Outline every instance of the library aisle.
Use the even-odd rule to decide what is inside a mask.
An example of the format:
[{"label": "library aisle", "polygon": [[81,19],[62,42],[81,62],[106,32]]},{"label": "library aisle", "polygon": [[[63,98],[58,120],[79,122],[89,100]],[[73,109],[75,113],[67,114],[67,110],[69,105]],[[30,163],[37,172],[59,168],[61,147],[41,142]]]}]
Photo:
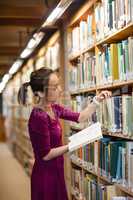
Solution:
[{"label": "library aisle", "polygon": [[7,143],[0,143],[0,200],[29,200],[30,198],[30,180],[29,178],[24,171],[22,167],[19,163],[13,156],[8,147],[6,144]]}]

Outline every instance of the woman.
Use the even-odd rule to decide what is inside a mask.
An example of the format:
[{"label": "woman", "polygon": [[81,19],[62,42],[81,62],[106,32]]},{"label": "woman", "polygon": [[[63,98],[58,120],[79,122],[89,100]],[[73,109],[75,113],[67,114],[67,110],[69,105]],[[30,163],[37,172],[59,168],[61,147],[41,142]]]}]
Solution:
[{"label": "woman", "polygon": [[58,76],[50,69],[44,68],[39,69],[39,70],[32,72],[30,78],[30,82],[23,84],[19,91],[18,98],[19,102],[25,104],[26,102],[26,95],[27,87],[30,86],[35,96],[39,97],[39,102],[33,109],[30,116],[28,124],[29,132],[30,137],[34,153],[35,159],[34,167],[33,167],[31,179],[31,200],[68,200],[66,189],[64,177],[64,163],[63,154],[69,151],[69,144],[65,145],[62,145],[62,134],[61,127],[59,122],[59,118],[77,122],[82,122],[86,120],[94,113],[96,109],[96,105],[103,99],[111,96],[111,92],[105,91],[101,92],[98,96],[95,97],[93,103],[90,104],[82,111],[80,113],[74,112],[56,103],[59,98],[61,93],[61,89]]}]

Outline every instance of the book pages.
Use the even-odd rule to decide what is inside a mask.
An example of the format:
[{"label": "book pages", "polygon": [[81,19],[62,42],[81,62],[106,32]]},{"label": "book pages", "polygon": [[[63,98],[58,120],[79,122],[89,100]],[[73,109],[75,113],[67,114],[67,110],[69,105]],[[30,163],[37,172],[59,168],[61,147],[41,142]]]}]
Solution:
[{"label": "book pages", "polygon": [[75,150],[82,146],[87,145],[85,144],[91,143],[102,138],[101,124],[98,122],[90,126],[69,137],[70,142],[69,143],[69,150],[70,152]]}]

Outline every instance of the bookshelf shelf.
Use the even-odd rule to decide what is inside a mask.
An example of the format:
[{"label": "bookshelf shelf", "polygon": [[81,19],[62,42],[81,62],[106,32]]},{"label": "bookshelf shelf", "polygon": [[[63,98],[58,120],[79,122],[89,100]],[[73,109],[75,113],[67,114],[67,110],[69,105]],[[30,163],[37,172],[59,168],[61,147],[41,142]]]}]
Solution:
[{"label": "bookshelf shelf", "polygon": [[129,196],[133,196],[133,191],[128,188],[127,187],[120,184],[116,184],[116,188],[117,187],[122,191],[129,195]]},{"label": "bookshelf shelf", "polygon": [[102,86],[98,86],[90,88],[84,89],[80,89],[75,91],[71,91],[70,94],[73,95],[78,95],[82,93],[92,92],[96,92],[96,90],[112,89],[119,88],[124,86],[128,86],[131,85],[132,87],[133,83],[133,80],[128,80],[130,81],[124,81],[115,83],[109,84]]},{"label": "bookshelf shelf", "polygon": [[96,43],[96,46],[103,45],[101,44],[107,43],[111,43],[119,41],[128,37],[130,33],[131,36],[133,33],[133,22],[129,24],[125,27],[113,33],[105,38],[99,42]]},{"label": "bookshelf shelf", "polygon": [[91,9],[98,0],[90,0],[90,1],[86,3],[82,6],[81,7],[79,11],[72,17],[69,23],[69,27],[72,27],[79,23],[82,18],[83,20],[83,16],[86,17],[86,13]]},{"label": "bookshelf shelf", "polygon": [[125,81],[109,84],[111,85],[97,86],[97,90],[110,89],[122,87],[122,86],[133,85],[133,80],[128,80],[130,81]]},{"label": "bookshelf shelf", "polygon": [[109,132],[105,133],[104,131],[103,135],[109,136],[113,137],[120,138],[133,141],[133,137],[128,136],[124,135],[121,133],[113,133]]},{"label": "bookshelf shelf", "polygon": [[76,91],[70,92],[71,95],[77,95],[83,93],[91,92],[95,92],[96,91],[96,87],[94,88],[93,86],[92,88],[84,89],[80,89]]},{"label": "bookshelf shelf", "polygon": [[69,59],[70,63],[71,62],[75,60],[83,54],[84,54],[90,51],[94,51],[95,49],[95,45],[93,45],[83,50],[76,53],[74,53],[70,54]]},{"label": "bookshelf shelf", "polygon": [[93,171],[95,170],[89,169],[88,168],[84,166],[83,162],[79,161],[81,162],[77,161],[73,160],[75,159],[71,159],[71,162],[78,167],[82,168],[84,170],[89,173],[93,174],[94,176],[98,176],[96,172]]},{"label": "bookshelf shelf", "polygon": [[75,165],[81,168],[83,168],[82,163],[77,160],[77,161],[73,159],[71,159],[71,162]]},{"label": "bookshelf shelf", "polygon": [[110,179],[104,176],[102,176],[92,170],[88,169],[87,168],[82,165],[84,164],[80,164],[76,161],[72,159],[71,158],[71,162],[78,167],[82,168],[83,170],[89,173],[90,173],[95,176],[109,184],[114,184],[110,181],[112,180],[108,180]]},{"label": "bookshelf shelf", "polygon": [[98,178],[104,181],[109,184],[114,184],[109,180],[110,179],[104,176],[98,175]]}]

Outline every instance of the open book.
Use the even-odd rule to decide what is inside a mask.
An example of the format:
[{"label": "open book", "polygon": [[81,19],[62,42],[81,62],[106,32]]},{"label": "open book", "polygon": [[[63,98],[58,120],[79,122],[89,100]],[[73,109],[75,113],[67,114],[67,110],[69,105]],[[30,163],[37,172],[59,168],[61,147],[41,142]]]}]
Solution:
[{"label": "open book", "polygon": [[95,123],[79,132],[69,137],[70,142],[69,143],[69,151],[71,152],[77,149],[82,146],[87,145],[85,144],[91,143],[101,138],[102,138],[101,124],[98,122],[96,123]]}]

